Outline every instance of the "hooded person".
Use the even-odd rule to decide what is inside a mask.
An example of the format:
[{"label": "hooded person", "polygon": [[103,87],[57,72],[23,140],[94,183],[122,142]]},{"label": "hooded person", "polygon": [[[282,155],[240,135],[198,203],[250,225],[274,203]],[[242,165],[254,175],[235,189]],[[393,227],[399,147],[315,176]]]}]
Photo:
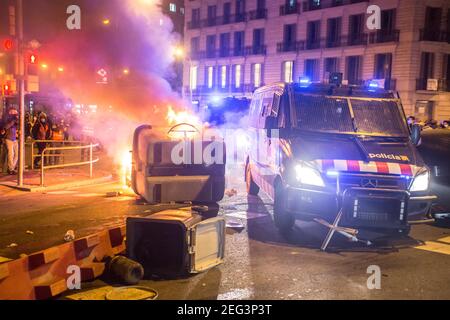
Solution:
[{"label": "hooded person", "polygon": [[19,118],[17,110],[11,108],[8,113],[6,124],[3,129],[4,131],[4,139],[6,147],[7,153],[7,172],[12,175],[16,173],[16,168],[18,160],[18,144],[17,135]]},{"label": "hooded person", "polygon": [[38,166],[41,160],[43,152],[47,146],[47,142],[46,141],[50,140],[51,136],[51,129],[48,120],[47,116],[43,111],[39,116],[38,120],[35,124],[32,131],[32,135],[34,139],[40,141],[36,143],[38,148],[38,154],[39,156],[34,159],[34,167]]}]

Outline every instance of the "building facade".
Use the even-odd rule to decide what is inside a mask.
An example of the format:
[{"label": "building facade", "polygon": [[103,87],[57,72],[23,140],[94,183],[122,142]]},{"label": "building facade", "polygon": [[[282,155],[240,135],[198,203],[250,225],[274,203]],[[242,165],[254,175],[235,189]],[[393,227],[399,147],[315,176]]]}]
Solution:
[{"label": "building facade", "polygon": [[[183,81],[185,96],[202,105],[220,96],[250,97],[254,89],[265,84],[297,81],[301,77],[307,77],[314,82],[326,82],[330,72],[341,72],[346,83],[359,85],[368,80],[376,79],[388,89],[399,91],[407,114],[423,119],[450,119],[450,2],[446,0],[375,0],[369,1],[351,0],[188,0],[184,3],[186,9],[185,44],[190,57],[185,62]],[[371,15],[366,12],[370,5],[378,5],[381,9],[381,30],[369,30],[366,22]]]}]

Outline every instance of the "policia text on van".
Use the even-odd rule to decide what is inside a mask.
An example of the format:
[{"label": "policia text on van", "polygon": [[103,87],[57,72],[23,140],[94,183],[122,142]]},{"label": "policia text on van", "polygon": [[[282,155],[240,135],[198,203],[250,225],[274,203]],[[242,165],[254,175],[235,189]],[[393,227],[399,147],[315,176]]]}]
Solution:
[{"label": "policia text on van", "polygon": [[420,129],[415,127],[410,130],[398,95],[384,90],[350,87],[334,87],[325,85],[278,84],[258,89],[255,93],[250,108],[250,134],[251,144],[246,166],[247,193],[255,195],[262,189],[274,200],[274,220],[277,227],[285,232],[292,228],[296,218],[303,220],[323,219],[329,222],[335,221],[337,215],[342,216],[339,226],[385,234],[408,234],[410,228],[408,220],[419,220],[428,215],[432,202],[436,197],[429,195],[430,173],[414,146],[420,141]]}]

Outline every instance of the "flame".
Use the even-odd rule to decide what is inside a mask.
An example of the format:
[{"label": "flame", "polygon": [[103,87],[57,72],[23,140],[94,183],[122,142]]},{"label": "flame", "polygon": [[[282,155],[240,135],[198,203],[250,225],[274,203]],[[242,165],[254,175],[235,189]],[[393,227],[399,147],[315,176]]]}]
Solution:
[{"label": "flame", "polygon": [[200,118],[187,111],[182,111],[176,112],[170,104],[168,107],[168,111],[166,119],[167,119],[169,125],[174,125],[183,123],[187,123],[196,126],[201,126],[201,123]]},{"label": "flame", "polygon": [[120,157],[120,172],[121,184],[125,187],[129,187],[131,182],[132,161],[132,154],[129,150],[125,150],[121,152]]}]

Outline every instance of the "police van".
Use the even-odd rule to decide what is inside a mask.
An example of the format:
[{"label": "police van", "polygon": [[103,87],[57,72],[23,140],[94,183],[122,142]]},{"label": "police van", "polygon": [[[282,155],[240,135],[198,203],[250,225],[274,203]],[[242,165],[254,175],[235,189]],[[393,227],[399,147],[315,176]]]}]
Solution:
[{"label": "police van", "polygon": [[250,147],[246,161],[245,176],[247,191],[250,195],[257,195],[261,189],[274,201],[274,221],[277,228],[284,232],[292,229],[296,219],[308,221],[320,221],[331,228],[345,227],[385,234],[409,234],[411,220],[423,220],[427,218],[432,204],[436,197],[430,194],[430,172],[424,163],[416,148],[420,140],[420,127],[409,128],[398,93],[377,88],[372,84],[359,87],[328,84],[312,84],[305,81],[290,84],[280,83],[256,89],[251,102],[249,116]]}]

